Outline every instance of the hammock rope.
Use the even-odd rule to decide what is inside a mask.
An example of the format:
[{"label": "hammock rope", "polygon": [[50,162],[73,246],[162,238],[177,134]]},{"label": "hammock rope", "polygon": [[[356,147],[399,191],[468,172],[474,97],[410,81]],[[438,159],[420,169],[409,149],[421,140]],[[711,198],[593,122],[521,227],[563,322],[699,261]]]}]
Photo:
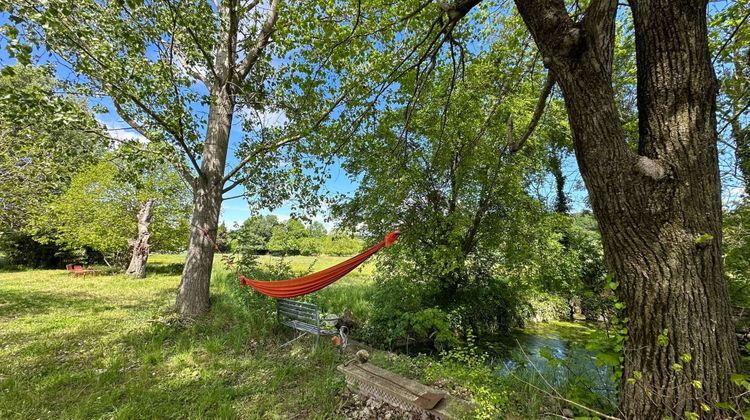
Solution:
[{"label": "hammock rope", "polygon": [[395,231],[385,235],[384,240],[354,257],[321,271],[296,278],[276,281],[261,281],[240,276],[242,286],[249,286],[255,290],[267,296],[275,298],[292,298],[312,293],[328,286],[355,269],[382,248],[390,246],[397,241],[400,231]]}]

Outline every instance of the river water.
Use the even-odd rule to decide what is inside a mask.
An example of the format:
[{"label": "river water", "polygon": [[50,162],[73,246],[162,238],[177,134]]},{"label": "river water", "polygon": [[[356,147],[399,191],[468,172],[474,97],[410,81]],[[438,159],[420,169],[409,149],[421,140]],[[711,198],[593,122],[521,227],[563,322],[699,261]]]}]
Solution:
[{"label": "river water", "polygon": [[485,338],[477,345],[490,356],[490,364],[496,368],[499,375],[521,375],[527,378],[536,376],[545,380],[554,386],[563,386],[567,384],[574,383],[611,400],[615,398],[615,382],[612,376],[612,369],[606,366],[598,366],[595,362],[596,353],[586,349],[586,344],[591,342],[598,327],[595,323],[563,322],[552,321],[543,323],[529,324],[526,328],[515,331],[508,335]]}]

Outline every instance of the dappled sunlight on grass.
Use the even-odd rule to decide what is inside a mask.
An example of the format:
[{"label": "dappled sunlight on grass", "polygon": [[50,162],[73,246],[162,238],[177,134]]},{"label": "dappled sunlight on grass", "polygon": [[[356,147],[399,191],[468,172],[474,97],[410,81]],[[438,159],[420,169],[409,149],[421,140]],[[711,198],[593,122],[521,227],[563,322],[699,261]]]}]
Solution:
[{"label": "dappled sunlight on grass", "polygon": [[[335,417],[339,402],[336,396],[343,384],[334,369],[340,358],[334,350],[322,343],[321,350],[313,353],[311,340],[304,339],[285,349],[278,348],[290,331],[279,328],[265,309],[254,311],[230,296],[225,284],[214,280],[212,300],[214,304],[211,315],[190,325],[179,324],[171,311],[184,255],[155,255],[150,260],[147,279],[132,279],[121,275],[71,278],[62,270],[0,273],[0,418],[183,417]],[[224,272],[228,282],[235,276]]]}]

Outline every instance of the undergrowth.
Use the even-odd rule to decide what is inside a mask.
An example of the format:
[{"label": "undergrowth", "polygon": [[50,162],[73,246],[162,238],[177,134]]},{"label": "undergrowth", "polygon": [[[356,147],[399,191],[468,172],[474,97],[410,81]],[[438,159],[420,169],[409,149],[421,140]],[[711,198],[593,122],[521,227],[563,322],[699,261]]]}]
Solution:
[{"label": "undergrowth", "polygon": [[[149,276],[141,281],[120,275],[74,278],[59,270],[0,273],[0,418],[144,418],[155,417],[186,418],[340,418],[341,393],[345,385],[335,368],[344,359],[323,339],[318,351],[312,351],[312,341],[304,338],[285,348],[279,346],[293,337],[293,332],[276,323],[274,301],[239,286],[237,273],[217,262],[212,283],[212,312],[207,316],[190,323],[181,323],[172,311],[183,256],[153,256],[149,263]],[[558,366],[549,363],[535,370],[519,354],[508,368],[488,360],[469,334],[466,344],[458,345],[437,355],[406,356],[374,350],[372,362],[474,402],[469,418],[501,418],[512,416],[524,418],[557,417],[566,409],[578,416],[592,413],[563,401],[567,397],[609,413],[613,407],[605,398],[588,398],[585,390],[592,385],[579,379],[574,361],[561,358]],[[328,311],[340,313],[348,307],[365,319],[372,309],[367,298],[372,293],[371,268],[367,266],[361,271],[310,298]],[[295,275],[337,262],[307,257],[306,261],[292,260]]]}]

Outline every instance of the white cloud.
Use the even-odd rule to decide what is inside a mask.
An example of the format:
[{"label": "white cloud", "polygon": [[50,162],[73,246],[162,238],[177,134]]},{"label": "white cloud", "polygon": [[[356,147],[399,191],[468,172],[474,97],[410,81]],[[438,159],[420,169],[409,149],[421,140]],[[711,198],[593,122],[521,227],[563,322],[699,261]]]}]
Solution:
[{"label": "white cloud", "polygon": [[122,141],[130,141],[134,140],[144,144],[148,143],[150,141],[145,137],[124,123],[119,123],[111,121],[106,121],[102,119],[97,120],[106,127],[107,133],[111,138]]}]

